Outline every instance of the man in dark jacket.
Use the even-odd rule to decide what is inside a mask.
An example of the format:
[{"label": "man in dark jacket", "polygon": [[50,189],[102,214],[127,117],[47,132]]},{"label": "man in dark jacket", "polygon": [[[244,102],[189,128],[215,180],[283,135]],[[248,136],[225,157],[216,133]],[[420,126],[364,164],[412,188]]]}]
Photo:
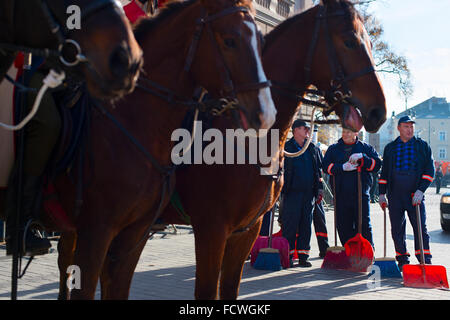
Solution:
[{"label": "man in dark jacket", "polygon": [[379,189],[380,195],[379,202],[382,207],[389,206],[389,213],[391,224],[391,231],[396,253],[396,257],[400,270],[404,265],[409,263],[409,254],[406,247],[406,224],[405,211],[407,211],[410,222],[412,225],[414,233],[416,256],[419,261],[420,255],[418,237],[418,230],[416,216],[415,206],[419,204],[420,210],[425,259],[425,263],[431,263],[431,256],[429,244],[429,237],[426,226],[426,215],[424,201],[424,193],[431,183],[435,172],[433,159],[431,150],[429,146],[426,142],[419,138],[414,137],[414,122],[409,116],[405,116],[399,119],[397,128],[400,132],[400,136],[392,142],[385,146],[383,158],[383,165],[379,182]]},{"label": "man in dark jacket", "polygon": [[[307,261],[309,256],[312,225],[313,212],[315,200],[323,191],[320,157],[320,150],[311,142],[306,151],[301,155],[294,158],[286,157],[284,161],[284,185],[282,191],[281,219],[282,229],[282,235],[289,241],[291,266],[293,266],[293,256],[296,248],[295,243],[297,239],[297,251],[300,267],[310,267],[311,263]],[[292,126],[293,134],[293,138],[286,142],[285,150],[292,153],[301,150],[305,144],[310,132],[310,127],[304,120],[296,119]]]},{"label": "man in dark jacket", "polygon": [[329,174],[334,176],[336,197],[336,214],[337,218],[336,225],[340,240],[343,245],[350,239],[356,235],[358,231],[358,183],[357,168],[361,165],[362,205],[362,236],[366,239],[373,245],[372,229],[370,219],[369,191],[372,184],[372,171],[378,171],[381,165],[381,160],[378,154],[373,147],[359,140],[356,132],[347,129],[343,129],[342,137],[337,143],[330,146],[327,151],[324,157],[323,164],[324,170]]}]

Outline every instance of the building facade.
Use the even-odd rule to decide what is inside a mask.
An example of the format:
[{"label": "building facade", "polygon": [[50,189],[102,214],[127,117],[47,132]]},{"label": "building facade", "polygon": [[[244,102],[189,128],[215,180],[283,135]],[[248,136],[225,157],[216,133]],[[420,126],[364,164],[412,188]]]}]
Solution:
[{"label": "building facade", "polygon": [[313,0],[254,0],[254,4],[256,11],[256,21],[262,33],[266,34],[273,30],[276,26],[287,18],[297,13],[302,12],[308,9],[313,6]]}]

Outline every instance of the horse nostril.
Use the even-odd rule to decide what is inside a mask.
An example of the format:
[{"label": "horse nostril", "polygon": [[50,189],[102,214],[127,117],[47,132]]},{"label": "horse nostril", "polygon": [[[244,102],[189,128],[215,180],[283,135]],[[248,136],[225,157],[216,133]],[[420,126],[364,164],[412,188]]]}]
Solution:
[{"label": "horse nostril", "polygon": [[132,64],[128,50],[121,46],[119,46],[112,54],[110,57],[110,66],[112,74],[117,77],[124,77],[128,74]]}]

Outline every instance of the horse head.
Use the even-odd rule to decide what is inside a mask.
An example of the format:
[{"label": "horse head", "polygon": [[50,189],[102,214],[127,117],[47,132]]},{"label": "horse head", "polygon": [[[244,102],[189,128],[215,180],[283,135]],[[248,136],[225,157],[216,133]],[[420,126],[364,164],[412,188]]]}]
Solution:
[{"label": "horse head", "polygon": [[114,0],[73,0],[69,1],[51,0],[43,0],[39,9],[43,14],[50,30],[54,27],[59,28],[59,31],[50,31],[54,34],[47,37],[53,39],[50,43],[54,46],[56,36],[59,50],[61,55],[59,59],[63,68],[71,74],[84,79],[91,94],[99,98],[115,99],[132,91],[136,83],[142,63],[142,52],[134,37],[131,27],[120,5]]},{"label": "horse head", "polygon": [[343,126],[354,131],[359,131],[363,125],[368,132],[376,132],[386,120],[386,102],[382,86],[379,78],[375,71],[371,43],[361,17],[351,3],[347,0],[323,0],[321,5],[317,6],[316,25],[317,35],[312,37],[316,44],[315,54],[311,63],[311,83],[328,93],[325,96],[329,104],[340,118]]},{"label": "horse head", "polygon": [[[196,28],[199,39],[197,44],[193,43],[190,47],[185,70],[189,69],[197,83],[209,83],[208,92],[214,97],[226,98],[236,101],[239,106],[238,111],[241,126],[245,129],[249,127],[256,129],[269,129],[275,121],[276,110],[270,92],[270,84],[265,75],[261,60],[261,38],[254,19],[254,11],[251,1],[245,0],[240,1],[230,0],[201,0],[200,2],[206,11],[206,16],[200,19]],[[194,58],[192,48],[197,45],[197,51]]]}]

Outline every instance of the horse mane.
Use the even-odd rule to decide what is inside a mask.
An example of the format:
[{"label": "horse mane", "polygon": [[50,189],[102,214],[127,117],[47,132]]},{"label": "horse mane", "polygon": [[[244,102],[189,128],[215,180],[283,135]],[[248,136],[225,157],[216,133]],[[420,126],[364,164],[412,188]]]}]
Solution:
[{"label": "horse mane", "polygon": [[134,28],[134,34],[138,42],[142,41],[143,36],[150,32],[158,26],[165,20],[172,16],[181,10],[189,6],[198,0],[185,0],[187,1],[179,0],[175,0],[167,2],[161,9],[160,7],[159,12],[155,17],[143,18],[139,19]]},{"label": "horse mane", "polygon": [[[293,16],[285,20],[275,28],[264,36],[264,46],[263,50],[271,44],[281,34],[292,25],[292,24],[301,19],[309,12],[316,9],[319,5],[323,5],[323,1],[320,1],[320,3],[313,7],[299,14]],[[341,9],[348,11],[352,19],[358,18],[363,21],[359,13],[356,9],[354,4],[349,0],[327,0],[327,4],[330,9],[327,11],[332,12]]]}]

